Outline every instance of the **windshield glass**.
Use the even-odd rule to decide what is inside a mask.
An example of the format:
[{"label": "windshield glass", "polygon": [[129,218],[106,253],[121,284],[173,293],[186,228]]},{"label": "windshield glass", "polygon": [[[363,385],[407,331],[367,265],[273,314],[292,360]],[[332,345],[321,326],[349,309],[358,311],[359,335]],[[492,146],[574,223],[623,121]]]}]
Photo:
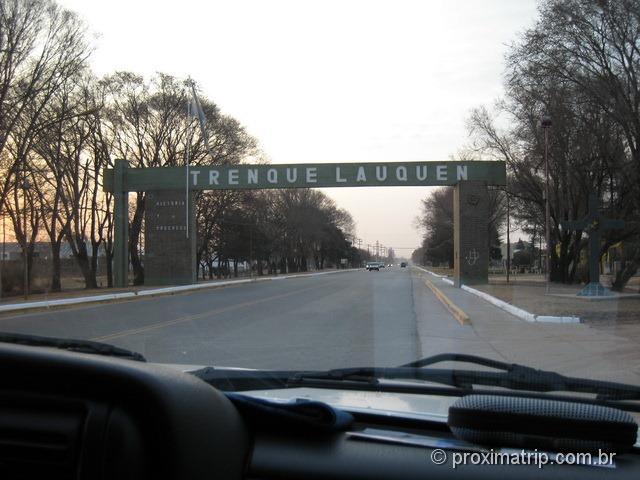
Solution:
[{"label": "windshield glass", "polygon": [[[316,373],[314,386],[328,380],[316,372],[355,367],[407,367],[357,373],[405,383],[443,383],[438,375],[409,373],[410,369],[496,370],[486,363],[459,364],[446,357],[439,365],[409,365],[420,359],[446,353],[465,354],[584,379],[640,385],[640,125],[639,2],[589,2],[550,0],[430,2],[227,1],[167,3],[71,0],[11,0],[2,4],[0,44],[0,211],[2,218],[0,332],[107,343],[118,349],[57,342],[57,347],[138,359],[198,369],[206,366]],[[563,391],[557,377],[527,371],[538,382],[525,385],[508,372],[482,381],[487,388]],[[480,381],[468,373],[444,384],[460,389]],[[609,389],[601,386],[569,392],[588,395]],[[342,381],[355,375],[342,371],[329,379]]]}]

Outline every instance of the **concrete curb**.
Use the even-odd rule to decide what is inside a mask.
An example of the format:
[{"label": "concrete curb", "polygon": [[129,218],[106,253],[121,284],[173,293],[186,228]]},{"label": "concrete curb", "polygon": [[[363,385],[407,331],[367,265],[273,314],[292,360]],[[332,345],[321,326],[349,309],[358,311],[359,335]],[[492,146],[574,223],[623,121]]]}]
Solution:
[{"label": "concrete curb", "polygon": [[550,316],[536,315],[536,322],[557,323],[574,324],[578,324],[582,323],[580,317],[572,316]]},{"label": "concrete curb", "polygon": [[241,284],[311,277],[316,276],[339,273],[356,271],[360,269],[346,269],[344,270],[335,270],[323,272],[260,278],[223,281],[169,287],[165,287],[134,292],[125,292],[110,294],[42,301],[16,304],[0,305],[0,313],[6,312],[23,311],[27,311],[37,309],[47,309],[54,307],[82,304],[98,303],[126,299],[133,299],[141,297],[148,297],[173,294],[210,288],[217,288]]},{"label": "concrete curb", "polygon": [[456,305],[439,289],[429,280],[425,278],[424,281],[427,286],[434,294],[458,322],[461,325],[470,325],[471,323],[469,316],[461,309]]},{"label": "concrete curb", "polygon": [[453,280],[449,279],[448,277],[444,275],[436,274],[436,273],[418,266],[414,266],[414,268],[421,270],[443,281],[443,282],[453,286],[454,284]]},{"label": "concrete curb", "polygon": [[[519,318],[528,322],[552,323],[571,324],[577,324],[581,323],[580,318],[575,316],[558,316],[536,315],[527,311],[479,290],[470,287],[462,284],[461,289],[467,292],[477,296],[497,307]],[[454,285],[453,281],[442,275],[437,274],[421,267],[413,266],[418,269],[430,274],[435,277],[439,278],[447,284]]]},{"label": "concrete curb", "polygon": [[581,323],[580,318],[575,316],[559,316],[537,315],[531,313],[488,294],[465,285],[460,288],[479,297],[499,308],[500,308],[517,317],[529,322],[553,323],[572,324],[577,324]]},{"label": "concrete curb", "polygon": [[462,284],[461,289],[467,292],[475,295],[497,307],[523,320],[530,322],[535,322],[536,319],[535,315],[499,299],[488,294]]}]

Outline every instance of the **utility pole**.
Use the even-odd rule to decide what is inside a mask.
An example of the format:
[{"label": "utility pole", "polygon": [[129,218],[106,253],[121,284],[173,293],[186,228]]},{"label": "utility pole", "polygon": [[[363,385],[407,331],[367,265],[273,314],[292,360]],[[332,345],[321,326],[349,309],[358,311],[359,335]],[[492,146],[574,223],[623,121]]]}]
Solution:
[{"label": "utility pole", "polygon": [[547,255],[546,257],[545,288],[546,293],[549,293],[550,272],[550,259],[551,255],[550,234],[550,211],[549,188],[549,172],[548,149],[548,131],[552,124],[551,118],[548,116],[544,116],[541,120],[541,125],[544,131],[544,152],[545,174],[545,236]]},{"label": "utility pole", "polygon": [[506,267],[507,265],[506,274],[506,282],[509,283],[510,277],[511,258],[510,231],[510,207],[509,194],[507,189],[506,192],[506,200],[507,206],[506,210],[507,222],[507,258]]}]

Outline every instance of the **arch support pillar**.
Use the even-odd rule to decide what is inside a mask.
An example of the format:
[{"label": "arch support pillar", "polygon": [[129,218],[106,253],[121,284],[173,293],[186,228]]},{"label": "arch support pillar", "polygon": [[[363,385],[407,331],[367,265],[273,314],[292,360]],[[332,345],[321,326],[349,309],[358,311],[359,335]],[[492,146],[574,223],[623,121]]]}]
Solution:
[{"label": "arch support pillar", "polygon": [[114,287],[121,288],[128,286],[128,267],[129,263],[128,246],[128,231],[129,227],[128,214],[128,191],[126,185],[126,170],[128,167],[128,161],[119,159],[114,161],[113,182],[114,210],[114,236],[113,267]]},{"label": "arch support pillar", "polygon": [[464,180],[457,183],[454,188],[454,283],[457,288],[463,285],[488,284],[489,250],[489,201],[486,181],[478,181]]}]

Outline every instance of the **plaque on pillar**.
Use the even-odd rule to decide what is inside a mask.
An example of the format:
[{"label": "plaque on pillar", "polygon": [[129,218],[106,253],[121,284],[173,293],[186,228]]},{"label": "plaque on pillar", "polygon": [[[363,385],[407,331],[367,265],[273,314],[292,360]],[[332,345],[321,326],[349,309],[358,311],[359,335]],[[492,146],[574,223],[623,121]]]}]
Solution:
[{"label": "plaque on pillar", "polygon": [[456,286],[488,283],[489,251],[489,234],[488,229],[489,207],[488,193],[486,183],[482,181],[461,181],[455,186],[454,195],[454,282]]},{"label": "plaque on pillar", "polygon": [[188,209],[184,190],[156,190],[147,192],[145,207],[145,248],[144,255],[145,285],[170,285],[191,284],[196,282],[196,259],[195,252],[196,246],[194,194],[190,193]]}]

